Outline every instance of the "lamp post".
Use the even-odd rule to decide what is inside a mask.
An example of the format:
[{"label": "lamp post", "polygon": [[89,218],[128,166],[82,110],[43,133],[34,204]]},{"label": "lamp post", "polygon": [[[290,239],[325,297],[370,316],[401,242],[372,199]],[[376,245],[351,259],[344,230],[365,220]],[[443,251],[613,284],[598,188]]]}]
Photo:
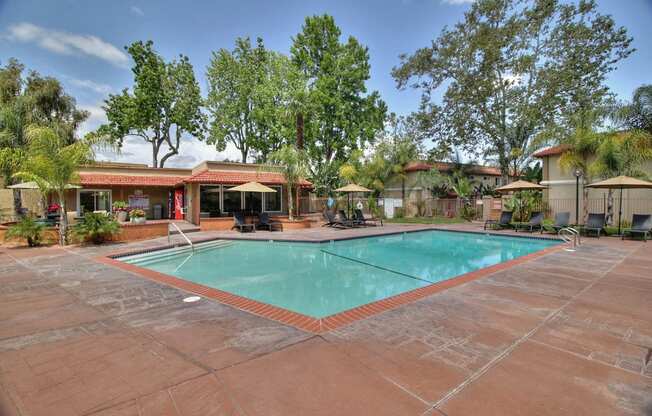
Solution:
[{"label": "lamp post", "polygon": [[575,216],[576,221],[576,225],[579,225],[579,180],[582,175],[582,170],[578,168],[578,169],[575,170],[574,174],[576,178],[576,218]]}]

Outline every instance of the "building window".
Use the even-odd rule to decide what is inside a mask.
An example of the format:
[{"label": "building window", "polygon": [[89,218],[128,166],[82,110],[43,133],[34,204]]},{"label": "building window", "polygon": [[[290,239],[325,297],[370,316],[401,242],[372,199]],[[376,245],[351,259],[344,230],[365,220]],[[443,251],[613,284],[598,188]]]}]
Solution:
[{"label": "building window", "polygon": [[262,212],[262,193],[258,192],[244,192],[245,211],[258,212]]},{"label": "building window", "polygon": [[221,185],[202,185],[200,188],[200,218],[219,217],[221,213],[220,201],[221,199]]},{"label": "building window", "polygon": [[282,186],[270,186],[270,188],[274,189],[278,192],[272,193],[265,193],[264,197],[265,203],[265,211],[270,212],[280,212],[282,209],[281,205],[282,197]]},{"label": "building window", "polygon": [[496,186],[500,186],[500,179],[501,178],[497,177],[495,179],[495,184]]},{"label": "building window", "polygon": [[86,212],[102,211],[111,212],[111,190],[79,190],[78,197],[78,211],[81,216]]},{"label": "building window", "polygon": [[222,211],[225,213],[231,213],[241,211],[242,207],[242,192],[235,192],[227,191],[235,186],[225,186],[223,189],[223,202]]}]

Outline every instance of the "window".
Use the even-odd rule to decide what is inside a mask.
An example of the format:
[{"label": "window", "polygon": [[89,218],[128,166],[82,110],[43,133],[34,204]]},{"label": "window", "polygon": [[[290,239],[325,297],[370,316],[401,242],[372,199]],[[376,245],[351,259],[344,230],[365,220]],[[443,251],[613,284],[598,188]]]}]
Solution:
[{"label": "window", "polygon": [[262,211],[262,193],[258,192],[244,192],[245,204],[245,211],[260,212]]},{"label": "window", "polygon": [[282,186],[270,186],[270,188],[274,189],[278,192],[274,193],[265,193],[264,200],[265,198],[265,211],[272,212],[280,212],[282,208],[281,209],[282,193]]},{"label": "window", "polygon": [[241,200],[242,202],[242,192],[232,192],[227,190],[235,186],[225,186],[223,189],[223,204],[222,211],[226,213],[231,213],[239,211],[242,209]]},{"label": "window", "polygon": [[500,185],[500,179],[501,178],[497,177],[495,179],[495,185],[498,186]]},{"label": "window", "polygon": [[111,212],[111,190],[79,190],[78,197],[79,197],[78,204],[79,209],[78,210],[80,215],[82,215],[86,212],[103,211]]},{"label": "window", "polygon": [[221,212],[220,206],[221,186],[219,185],[202,185],[200,188],[200,217],[204,218],[209,217],[219,217]]}]

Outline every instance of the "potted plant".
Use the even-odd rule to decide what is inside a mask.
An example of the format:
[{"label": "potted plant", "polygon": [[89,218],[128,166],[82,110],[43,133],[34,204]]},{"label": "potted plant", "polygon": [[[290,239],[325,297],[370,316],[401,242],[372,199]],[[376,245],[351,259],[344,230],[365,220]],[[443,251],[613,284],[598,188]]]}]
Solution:
[{"label": "potted plant", "polygon": [[106,238],[118,233],[120,230],[120,225],[114,218],[109,215],[102,213],[89,213],[91,212],[85,214],[82,220],[74,226],[73,233],[83,241],[91,241],[95,244],[100,244],[105,241]]},{"label": "potted plant", "polygon": [[128,205],[127,202],[118,200],[113,202],[113,210],[115,214],[117,221],[122,222],[126,222],[127,218],[128,209]]},{"label": "potted plant", "polygon": [[42,241],[45,225],[36,221],[32,218],[26,216],[17,223],[9,227],[5,235],[5,240],[20,239],[25,239],[29,247],[35,247],[40,245]]},{"label": "potted plant", "polygon": [[141,224],[145,223],[146,219],[146,214],[144,210],[140,209],[133,209],[129,211],[129,215],[131,222],[137,224]]}]

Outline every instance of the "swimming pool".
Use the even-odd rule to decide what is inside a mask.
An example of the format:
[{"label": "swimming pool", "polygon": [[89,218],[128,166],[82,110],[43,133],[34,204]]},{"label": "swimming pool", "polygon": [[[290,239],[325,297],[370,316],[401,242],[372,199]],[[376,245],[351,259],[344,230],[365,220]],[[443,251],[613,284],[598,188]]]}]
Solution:
[{"label": "swimming pool", "polygon": [[188,250],[170,250],[119,258],[124,262],[205,286],[223,291],[318,319],[439,282],[473,271],[510,260],[556,245],[559,241],[432,230],[322,243],[255,241],[222,241],[197,245],[194,253]]}]

